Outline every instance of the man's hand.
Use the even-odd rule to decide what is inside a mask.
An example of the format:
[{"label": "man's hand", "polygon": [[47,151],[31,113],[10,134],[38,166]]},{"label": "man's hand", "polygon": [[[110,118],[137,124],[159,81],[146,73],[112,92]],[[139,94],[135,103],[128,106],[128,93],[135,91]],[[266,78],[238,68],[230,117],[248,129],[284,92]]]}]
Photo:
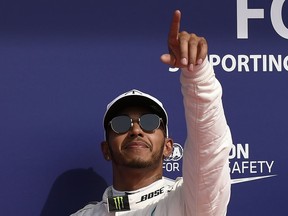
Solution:
[{"label": "man's hand", "polygon": [[168,44],[169,54],[163,54],[161,57],[161,61],[166,64],[170,65],[171,67],[186,68],[190,71],[193,71],[194,66],[202,63],[206,56],[208,51],[208,46],[205,38],[196,36],[195,34],[190,34],[184,31],[179,32],[180,28],[181,12],[179,10],[175,10],[169,33],[168,38]]}]

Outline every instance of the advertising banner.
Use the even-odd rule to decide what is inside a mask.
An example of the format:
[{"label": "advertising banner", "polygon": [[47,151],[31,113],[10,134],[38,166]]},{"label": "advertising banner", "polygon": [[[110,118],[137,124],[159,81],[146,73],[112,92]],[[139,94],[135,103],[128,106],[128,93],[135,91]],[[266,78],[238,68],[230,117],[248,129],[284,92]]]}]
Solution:
[{"label": "advertising banner", "polygon": [[174,179],[182,175],[182,160],[186,134],[186,127],[179,78],[180,72],[178,68],[171,68],[160,61],[160,56],[167,52],[167,36],[173,13],[177,8],[182,12],[181,29],[204,37],[208,40],[209,52],[208,59],[213,66],[217,77],[223,88],[223,103],[226,117],[232,133],[233,147],[230,153],[230,172],[232,180],[232,191],[227,216],[287,216],[288,170],[287,158],[288,146],[288,118],[287,114],[288,106],[287,94],[288,90],[288,0],[217,0],[145,1],[47,0],[40,1],[0,0],[0,170],[0,199],[1,215],[49,216],[68,215],[78,210],[91,201],[101,200],[105,188],[112,183],[112,175],[111,164],[104,159],[101,150],[101,142],[105,139],[102,123],[107,104],[118,95],[132,89],[137,89],[155,96],[163,103],[167,110],[169,118],[169,135],[174,139],[174,150],[172,155],[163,162],[164,176]]}]

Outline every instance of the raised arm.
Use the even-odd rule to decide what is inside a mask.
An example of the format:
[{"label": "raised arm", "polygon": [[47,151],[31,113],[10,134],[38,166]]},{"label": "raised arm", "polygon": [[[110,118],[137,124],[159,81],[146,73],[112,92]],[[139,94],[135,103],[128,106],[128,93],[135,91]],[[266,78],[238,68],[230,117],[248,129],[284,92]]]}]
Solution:
[{"label": "raised arm", "polygon": [[232,142],[230,131],[226,121],[222,104],[222,89],[220,84],[216,78],[212,67],[207,60],[207,52],[208,46],[206,41],[203,37],[199,37],[194,34],[190,34],[186,32],[179,32],[181,15],[180,11],[175,11],[168,38],[169,54],[165,54],[161,56],[161,60],[170,66],[182,68],[181,79],[183,97],[187,127],[187,139],[185,145],[183,164],[183,187],[181,192],[183,197],[185,215],[202,216],[221,216],[226,215],[227,207],[230,197],[230,179],[228,158]]}]

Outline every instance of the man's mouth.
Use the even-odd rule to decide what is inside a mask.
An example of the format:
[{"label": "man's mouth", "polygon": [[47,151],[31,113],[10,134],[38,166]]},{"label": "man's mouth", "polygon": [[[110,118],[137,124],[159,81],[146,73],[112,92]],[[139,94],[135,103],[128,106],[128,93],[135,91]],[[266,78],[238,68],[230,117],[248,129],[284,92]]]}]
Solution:
[{"label": "man's mouth", "polygon": [[130,142],[129,142],[124,145],[124,149],[130,149],[145,148],[149,148],[149,149],[151,148],[150,145],[149,146],[146,142],[142,141],[132,141]]}]

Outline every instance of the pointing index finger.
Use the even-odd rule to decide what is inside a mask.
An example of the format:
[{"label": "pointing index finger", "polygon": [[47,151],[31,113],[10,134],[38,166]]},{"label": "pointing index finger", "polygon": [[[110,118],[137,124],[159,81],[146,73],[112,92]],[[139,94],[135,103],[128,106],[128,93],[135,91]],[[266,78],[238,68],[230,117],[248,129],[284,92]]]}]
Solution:
[{"label": "pointing index finger", "polygon": [[178,35],[180,28],[181,12],[178,10],[177,9],[174,13],[172,21],[170,28],[169,35],[169,42],[174,42],[178,39]]}]

